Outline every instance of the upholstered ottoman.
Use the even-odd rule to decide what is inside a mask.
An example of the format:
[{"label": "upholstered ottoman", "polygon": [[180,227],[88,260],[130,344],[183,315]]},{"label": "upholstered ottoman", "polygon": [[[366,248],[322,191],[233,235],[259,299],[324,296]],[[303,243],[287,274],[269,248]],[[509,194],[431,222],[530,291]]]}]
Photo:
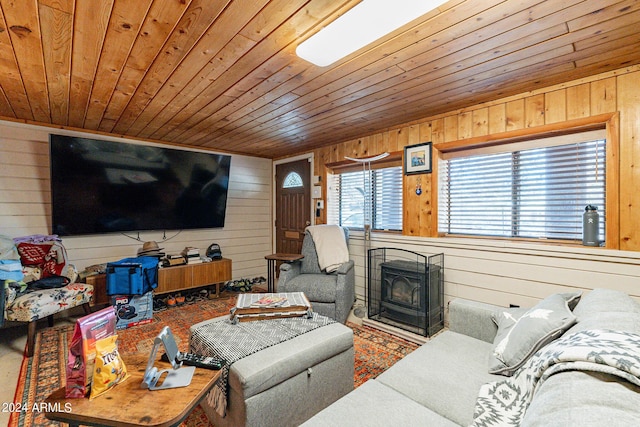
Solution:
[{"label": "upholstered ottoman", "polygon": [[[260,426],[297,426],[354,389],[354,363],[353,330],[338,322],[317,328],[253,353],[233,363],[229,371],[226,414],[223,418],[209,403],[210,399],[206,399],[201,403],[211,423],[217,427]],[[227,320],[228,315],[193,325],[190,329],[190,343],[191,351],[203,353],[203,330],[209,323]],[[205,337],[215,342],[218,336],[213,335]],[[274,320],[262,320],[261,322],[277,322]]]}]

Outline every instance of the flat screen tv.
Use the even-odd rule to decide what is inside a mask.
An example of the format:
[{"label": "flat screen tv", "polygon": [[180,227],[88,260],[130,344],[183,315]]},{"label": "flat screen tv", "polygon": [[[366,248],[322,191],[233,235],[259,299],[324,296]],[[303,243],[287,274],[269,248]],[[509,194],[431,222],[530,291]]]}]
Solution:
[{"label": "flat screen tv", "polygon": [[50,139],[50,159],[52,206],[52,232],[60,236],[153,230],[174,230],[215,228],[224,227],[228,190],[231,156],[218,154],[67,136],[51,134]]}]

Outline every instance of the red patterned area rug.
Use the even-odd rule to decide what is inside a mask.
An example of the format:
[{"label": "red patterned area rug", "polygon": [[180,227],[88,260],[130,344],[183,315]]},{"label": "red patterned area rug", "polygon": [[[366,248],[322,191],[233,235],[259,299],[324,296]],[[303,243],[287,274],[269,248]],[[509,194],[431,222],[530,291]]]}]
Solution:
[{"label": "red patterned area rug", "polygon": [[[14,402],[25,408],[33,408],[35,404],[44,401],[48,395],[65,384],[65,364],[67,357],[68,346],[72,338],[73,326],[65,325],[44,329],[38,332],[33,357],[23,359],[18,385],[15,395]],[[170,326],[181,351],[188,351],[189,327],[198,322],[229,313],[230,309],[235,305],[235,297],[212,300],[205,300],[155,313],[152,323],[118,331],[120,353],[149,352],[153,345],[153,340],[165,325]],[[417,348],[416,344],[375,329],[350,323],[346,324],[354,330],[355,366],[354,382],[357,387],[369,379],[374,378],[409,353]],[[49,420],[41,412],[30,410],[13,414],[9,421],[9,427],[33,427],[67,425]],[[181,427],[209,427],[210,425],[203,410],[198,406],[181,425]]]}]

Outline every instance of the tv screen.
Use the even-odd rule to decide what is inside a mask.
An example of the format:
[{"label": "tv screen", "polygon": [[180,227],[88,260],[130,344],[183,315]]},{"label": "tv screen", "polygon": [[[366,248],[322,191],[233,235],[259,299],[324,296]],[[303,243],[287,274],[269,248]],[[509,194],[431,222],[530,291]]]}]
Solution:
[{"label": "tv screen", "polygon": [[51,134],[50,139],[50,152],[52,207],[52,232],[61,236],[149,230],[174,230],[224,227],[231,156],[217,154],[66,136]]}]

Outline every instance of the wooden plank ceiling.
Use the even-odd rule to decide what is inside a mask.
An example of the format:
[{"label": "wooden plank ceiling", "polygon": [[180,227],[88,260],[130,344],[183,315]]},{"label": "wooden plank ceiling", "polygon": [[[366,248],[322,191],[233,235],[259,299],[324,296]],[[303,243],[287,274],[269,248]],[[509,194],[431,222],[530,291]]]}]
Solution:
[{"label": "wooden plank ceiling", "polygon": [[0,0],[0,118],[50,124],[265,157],[275,158],[374,133],[399,124],[491,100],[640,63],[640,3],[636,0],[507,0],[453,0],[389,36],[325,69],[308,63],[294,55],[296,45],[358,2],[349,0]]}]

